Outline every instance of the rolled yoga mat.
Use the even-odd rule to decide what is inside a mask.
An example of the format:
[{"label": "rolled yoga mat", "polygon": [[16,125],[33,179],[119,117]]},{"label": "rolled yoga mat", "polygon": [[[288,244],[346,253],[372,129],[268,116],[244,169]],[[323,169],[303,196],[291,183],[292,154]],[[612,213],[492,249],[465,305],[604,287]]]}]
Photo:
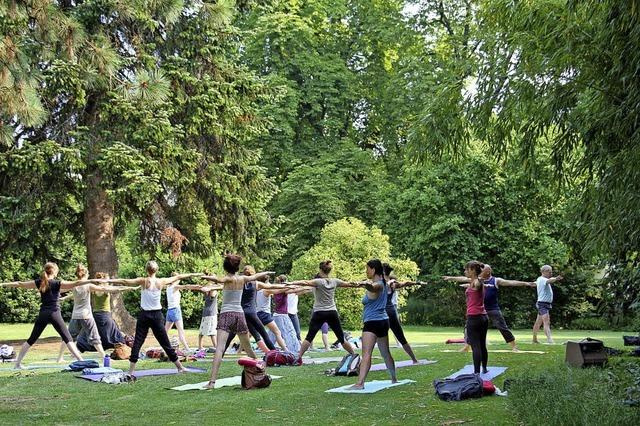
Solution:
[{"label": "rolled yoga mat", "polygon": [[[137,378],[151,376],[159,376],[168,375],[179,374],[176,369],[150,369],[146,370],[142,370],[136,371],[133,375]],[[99,382],[105,374],[92,374],[88,375],[75,376],[82,379],[89,380],[95,382]],[[186,367],[186,372],[196,373],[200,373],[208,371],[200,368]]]},{"label": "rolled yoga mat", "polygon": [[[433,360],[429,360],[421,359],[423,360],[418,360],[418,364],[414,364],[411,360],[407,360],[401,361],[395,363],[395,367],[398,368],[409,367],[414,366],[427,365],[437,363],[437,361]],[[371,366],[370,371],[384,371],[387,369],[385,363],[376,364]]]},{"label": "rolled yoga mat", "polygon": [[[500,375],[506,371],[507,367],[500,367],[490,366],[486,369],[488,369],[488,373],[481,373],[480,377],[484,380],[491,380],[496,377]],[[448,378],[454,378],[462,374],[474,374],[474,369],[473,365],[467,365],[457,372],[447,377]]]},{"label": "rolled yoga mat", "polygon": [[396,382],[398,383],[393,383],[389,380],[365,382],[364,389],[358,390],[349,389],[352,385],[352,384],[332,389],[326,390],[325,393],[338,393],[361,394],[368,394],[377,392],[384,389],[395,387],[412,383],[416,382],[412,380],[407,379]]}]

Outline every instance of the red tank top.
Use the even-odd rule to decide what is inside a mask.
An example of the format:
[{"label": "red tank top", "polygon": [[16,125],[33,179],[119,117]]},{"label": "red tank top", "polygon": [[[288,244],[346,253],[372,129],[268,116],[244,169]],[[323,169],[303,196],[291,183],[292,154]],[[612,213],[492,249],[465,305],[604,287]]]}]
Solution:
[{"label": "red tank top", "polygon": [[487,313],[484,306],[484,296],[483,292],[484,286],[479,289],[473,289],[470,287],[465,290],[467,309],[467,315],[482,315]]}]

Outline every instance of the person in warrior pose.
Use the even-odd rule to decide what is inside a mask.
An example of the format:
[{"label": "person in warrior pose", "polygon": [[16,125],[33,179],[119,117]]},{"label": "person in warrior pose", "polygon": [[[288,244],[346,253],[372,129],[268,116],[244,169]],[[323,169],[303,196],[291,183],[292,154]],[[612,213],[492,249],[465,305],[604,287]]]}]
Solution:
[{"label": "person in warrior pose", "polygon": [[37,289],[41,299],[41,303],[39,313],[34,324],[31,335],[23,345],[15,363],[15,369],[23,369],[22,361],[29,350],[38,339],[48,324],[50,324],[54,327],[73,356],[78,360],[83,359],[76,346],[65,324],[60,311],[60,289],[69,289],[83,285],[95,283],[95,280],[86,280],[68,281],[56,279],[59,272],[58,266],[55,263],[49,262],[44,265],[42,273],[38,279],[29,281],[20,281],[4,283],[0,283],[0,287],[6,287],[32,289]]}]

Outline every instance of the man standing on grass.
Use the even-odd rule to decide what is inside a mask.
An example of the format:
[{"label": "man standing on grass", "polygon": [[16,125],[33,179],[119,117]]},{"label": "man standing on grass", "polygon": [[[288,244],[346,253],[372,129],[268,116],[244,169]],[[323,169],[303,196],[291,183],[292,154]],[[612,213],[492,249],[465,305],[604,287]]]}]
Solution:
[{"label": "man standing on grass", "polygon": [[553,290],[551,285],[563,279],[563,277],[561,276],[552,277],[552,267],[548,265],[543,265],[541,268],[541,276],[536,280],[537,294],[538,294],[536,306],[538,310],[538,314],[533,327],[533,343],[538,343],[537,334],[542,324],[544,325],[544,332],[547,338],[547,344],[553,344],[550,325],[550,311],[552,307],[553,297]]}]

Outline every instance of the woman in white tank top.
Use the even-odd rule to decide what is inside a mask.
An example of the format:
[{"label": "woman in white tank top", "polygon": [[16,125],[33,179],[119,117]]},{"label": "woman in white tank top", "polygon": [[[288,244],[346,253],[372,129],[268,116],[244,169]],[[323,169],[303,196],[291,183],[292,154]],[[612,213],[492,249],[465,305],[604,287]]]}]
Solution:
[{"label": "woman in white tank top", "polygon": [[184,372],[185,370],[171,345],[166,331],[164,325],[164,316],[162,315],[161,296],[161,292],[163,288],[185,278],[203,276],[201,273],[182,274],[167,278],[161,278],[155,277],[159,267],[155,261],[148,261],[146,267],[147,276],[133,279],[113,279],[105,280],[106,282],[130,286],[141,286],[141,301],[140,305],[141,309],[136,322],[136,331],[130,359],[130,363],[129,374],[133,375],[140,351],[150,328],[168,357],[176,366],[179,372]]}]

